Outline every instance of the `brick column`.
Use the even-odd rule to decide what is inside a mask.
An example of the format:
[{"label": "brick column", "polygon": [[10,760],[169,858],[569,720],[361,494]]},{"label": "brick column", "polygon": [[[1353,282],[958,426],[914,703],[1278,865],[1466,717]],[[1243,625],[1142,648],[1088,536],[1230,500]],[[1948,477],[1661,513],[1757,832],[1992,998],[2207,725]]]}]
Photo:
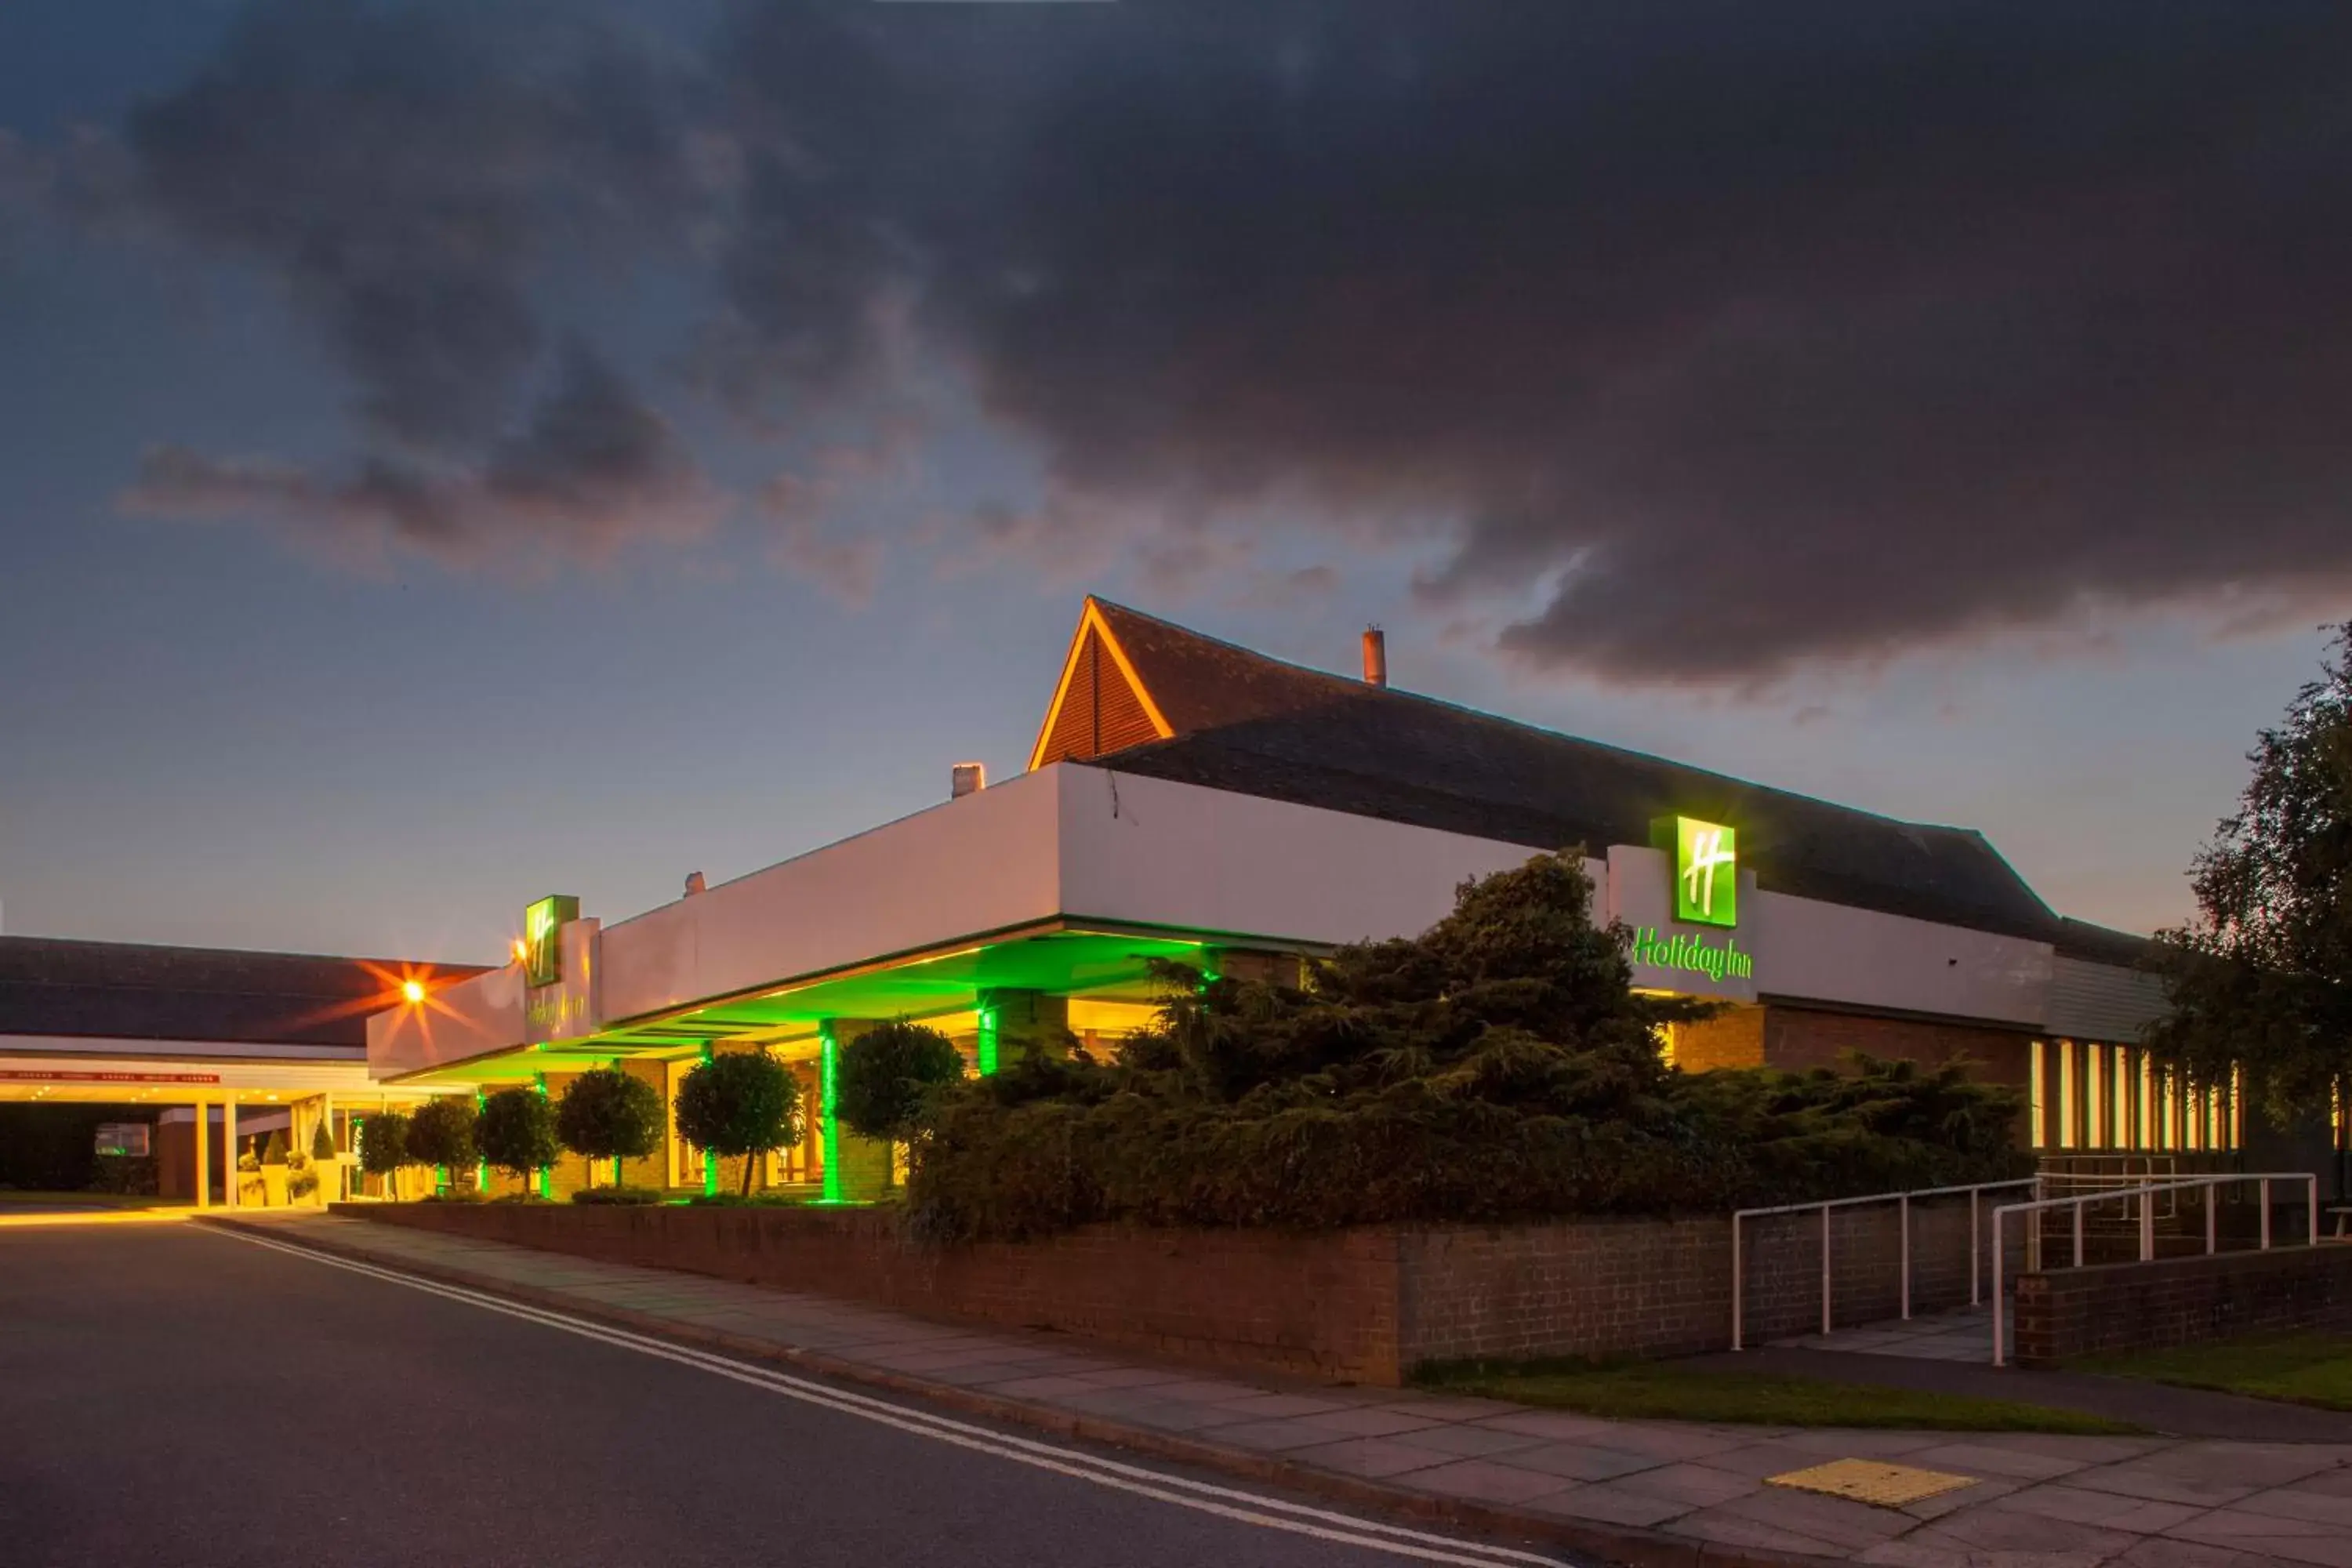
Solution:
[{"label": "brick column", "polygon": [[979,1070],[984,1074],[1000,1069],[1034,1054],[1060,1058],[1067,1056],[1075,1040],[1068,1026],[1068,997],[1033,990],[998,988],[981,991],[977,1001],[981,1018]]},{"label": "brick column", "polygon": [[833,1089],[835,1066],[839,1049],[887,1021],[876,1019],[831,1018],[820,1024],[824,1047],[820,1062],[820,1123],[824,1163],[824,1200],[829,1202],[871,1202],[882,1197],[890,1184],[892,1152],[888,1142],[859,1136],[839,1123],[834,1109]]},{"label": "brick column", "polygon": [[1282,987],[1297,988],[1304,984],[1304,960],[1295,952],[1235,947],[1210,949],[1203,955],[1203,969],[1216,978],[1260,982]]}]

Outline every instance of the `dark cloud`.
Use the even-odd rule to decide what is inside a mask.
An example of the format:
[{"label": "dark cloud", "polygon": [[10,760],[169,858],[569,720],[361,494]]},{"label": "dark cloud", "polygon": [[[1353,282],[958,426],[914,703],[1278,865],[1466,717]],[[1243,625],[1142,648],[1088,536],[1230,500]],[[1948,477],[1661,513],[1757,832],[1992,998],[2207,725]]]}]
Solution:
[{"label": "dark cloud", "polygon": [[180,90],[133,111],[125,136],[139,168],[138,199],[178,233],[269,268],[359,382],[363,415],[375,430],[407,445],[461,447],[501,428],[549,334],[536,293],[590,257],[613,265],[641,256],[687,223],[703,197],[684,106],[691,89],[643,37],[618,31],[581,7],[439,1],[394,7],[346,0],[268,0],[248,8],[212,65]]},{"label": "dark cloud", "polygon": [[524,427],[495,445],[482,464],[452,466],[379,457],[363,459],[348,472],[323,473],[274,461],[218,459],[178,447],[158,447],[144,457],[137,482],[121,500],[129,513],[177,518],[267,520],[331,553],[373,563],[397,550],[416,552],[452,567],[493,566],[531,574],[559,563],[607,561],[625,543],[689,543],[709,530],[723,506],[667,422],[635,398],[590,352],[575,347],[565,354],[562,376]]},{"label": "dark cloud", "polygon": [[[2076,1],[1509,5],[1415,0],[1131,0],[1108,6],[738,3],[698,65],[572,7],[278,0],[255,7],[214,68],[130,124],[147,206],[181,233],[271,267],[358,378],[369,427],[399,447],[461,454],[466,515],[501,489],[485,452],[542,357],[551,271],[656,252],[707,268],[693,374],[737,411],[780,423],[882,403],[905,379],[943,367],[1045,457],[1041,495],[968,504],[961,548],[1117,563],[1167,584],[1254,570],[1269,518],[1425,552],[1420,597],[1520,661],[1624,680],[1757,685],[1813,662],[1864,664],[1920,647],[2168,605],[2236,616],[2352,598],[2352,446],[2341,434],[2352,391],[2352,10],[2335,0],[2115,7]],[[822,524],[848,486],[817,473],[782,480],[766,499],[778,559],[855,592],[868,559]],[[356,504],[395,521],[393,488]]]},{"label": "dark cloud", "polygon": [[2352,404],[2352,11],[2333,4],[2113,7],[2081,4],[1465,5],[1349,0],[1337,5],[751,8],[725,54],[735,90],[763,117],[730,300],[804,389],[871,366],[877,310],[907,296],[918,336],[965,364],[990,408],[1045,444],[1055,491],[1042,507],[982,516],[992,538],[1060,541],[1055,521],[1147,510],[1173,495],[1187,513],[1291,503],[1325,518],[1442,520],[1444,558],[1421,584],[1432,602],[1526,605],[1499,641],[1516,658],[1634,680],[1753,683],[1809,659],[1849,660],[2121,606],[2343,595],[2352,589],[2344,409]]}]

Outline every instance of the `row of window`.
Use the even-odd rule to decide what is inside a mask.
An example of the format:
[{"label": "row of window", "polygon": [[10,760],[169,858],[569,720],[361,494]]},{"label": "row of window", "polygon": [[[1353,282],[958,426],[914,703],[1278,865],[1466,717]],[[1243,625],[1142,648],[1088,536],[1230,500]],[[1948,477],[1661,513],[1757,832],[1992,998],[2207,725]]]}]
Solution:
[{"label": "row of window", "polygon": [[2193,1086],[2165,1073],[2146,1050],[2129,1047],[2060,1039],[2032,1042],[2030,1079],[2032,1141],[2035,1149],[2135,1152],[2231,1151],[2241,1146],[2243,1106],[2234,1085]]}]

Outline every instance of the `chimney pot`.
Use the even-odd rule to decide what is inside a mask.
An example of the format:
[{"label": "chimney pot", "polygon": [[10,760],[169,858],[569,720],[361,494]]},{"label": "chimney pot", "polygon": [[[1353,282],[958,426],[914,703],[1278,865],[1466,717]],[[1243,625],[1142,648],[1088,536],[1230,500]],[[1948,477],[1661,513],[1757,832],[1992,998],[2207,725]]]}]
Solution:
[{"label": "chimney pot", "polygon": [[688,874],[685,880],[684,894],[689,897],[700,894],[706,891],[707,886],[705,876],[701,871],[697,870]]},{"label": "chimney pot", "polygon": [[1363,680],[1369,685],[1384,688],[1388,683],[1388,678],[1383,631],[1378,625],[1367,626],[1362,636]]},{"label": "chimney pot", "polygon": [[951,770],[951,800],[963,798],[986,787],[986,774],[984,763],[974,762],[954,763]]}]

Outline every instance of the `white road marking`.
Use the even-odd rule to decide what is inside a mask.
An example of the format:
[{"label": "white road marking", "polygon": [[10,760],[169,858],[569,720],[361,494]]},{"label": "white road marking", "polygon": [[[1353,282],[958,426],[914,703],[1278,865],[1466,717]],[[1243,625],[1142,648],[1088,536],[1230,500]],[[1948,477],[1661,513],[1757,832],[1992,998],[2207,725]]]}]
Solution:
[{"label": "white road marking", "polygon": [[225,1227],[205,1226],[198,1229],[690,1367],[769,1392],[930,1438],[1103,1486],[1250,1524],[1428,1562],[1492,1568],[1504,1563],[1560,1568],[1561,1560],[1499,1546],[1471,1542],[1148,1468],[921,1411],[775,1370],[535,1306]]}]

